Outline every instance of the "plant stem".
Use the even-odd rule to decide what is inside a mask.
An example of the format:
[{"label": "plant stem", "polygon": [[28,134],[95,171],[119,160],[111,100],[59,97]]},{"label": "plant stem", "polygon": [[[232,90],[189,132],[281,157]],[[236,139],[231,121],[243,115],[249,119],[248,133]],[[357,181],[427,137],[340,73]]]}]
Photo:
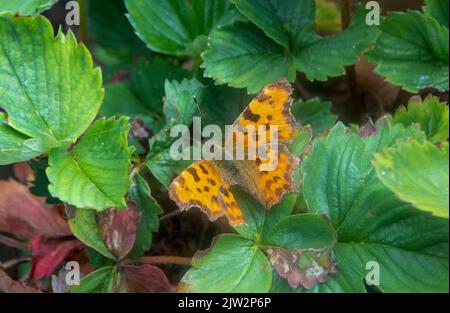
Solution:
[{"label": "plant stem", "polygon": [[0,261],[0,267],[2,267],[4,269],[8,269],[21,263],[28,262],[32,259],[29,257],[22,257],[20,258],[19,258],[7,261],[2,263]]},{"label": "plant stem", "polygon": [[[361,93],[358,85],[356,72],[355,65],[351,65],[346,67],[346,73],[348,84],[348,88],[350,93],[351,99],[350,108],[351,112],[356,118],[358,123],[362,116],[362,110],[363,104],[361,101]],[[352,0],[342,0],[341,7],[341,15],[342,29],[343,31],[349,27],[351,17]]]},{"label": "plant stem", "polygon": [[1,235],[0,236],[0,243],[17,249],[24,250],[29,250],[29,246],[25,243],[19,241],[15,239]]},{"label": "plant stem", "polygon": [[142,263],[155,264],[173,264],[190,266],[191,264],[192,258],[188,257],[168,256],[145,256],[140,259]]},{"label": "plant stem", "polygon": [[83,43],[87,46],[88,45],[89,37],[88,25],[87,10],[87,5],[86,0],[79,0],[80,10],[80,38]]}]

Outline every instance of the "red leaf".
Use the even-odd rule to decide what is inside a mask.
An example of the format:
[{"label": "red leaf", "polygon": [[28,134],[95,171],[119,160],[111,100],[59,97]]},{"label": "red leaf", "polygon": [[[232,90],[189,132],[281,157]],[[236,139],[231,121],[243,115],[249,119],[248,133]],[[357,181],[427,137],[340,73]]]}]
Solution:
[{"label": "red leaf", "polygon": [[32,251],[32,255],[30,277],[33,279],[38,279],[49,276],[59,268],[62,262],[70,256],[73,252],[82,248],[83,244],[79,241],[75,239],[68,240],[66,239],[46,239],[40,236],[37,236],[30,240],[30,244]]},{"label": "red leaf", "polygon": [[0,181],[0,231],[10,233],[23,239],[29,239],[36,235],[41,235],[47,237],[59,237],[71,235],[67,222],[63,219],[56,206],[45,205],[44,198],[37,197],[31,194],[27,187],[13,180],[7,181]]},{"label": "red leaf", "polygon": [[166,293],[172,291],[172,287],[163,271],[156,266],[148,265],[136,266],[126,265],[121,267],[121,271],[123,275],[123,279],[120,288],[121,291],[131,293]]},{"label": "red leaf", "polygon": [[135,209],[135,205],[131,204],[125,210],[109,209],[98,214],[98,224],[102,238],[111,253],[119,260],[121,260],[125,258],[133,247],[136,237],[136,233],[141,217],[141,213]]}]

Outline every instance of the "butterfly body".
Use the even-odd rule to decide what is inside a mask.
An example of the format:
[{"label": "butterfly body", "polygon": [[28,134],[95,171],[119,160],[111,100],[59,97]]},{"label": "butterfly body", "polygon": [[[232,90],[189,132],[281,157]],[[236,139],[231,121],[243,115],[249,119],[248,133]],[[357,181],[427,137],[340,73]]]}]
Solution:
[{"label": "butterfly body", "polygon": [[[169,197],[175,201],[181,210],[187,210],[193,207],[198,207],[208,215],[212,221],[222,216],[227,217],[231,225],[237,225],[245,223],[242,213],[230,189],[231,185],[238,185],[242,187],[255,197],[261,204],[268,208],[279,202],[285,193],[295,191],[296,187],[292,175],[298,166],[299,159],[290,154],[285,144],[291,141],[297,131],[298,127],[290,112],[292,100],[291,98],[292,88],[286,80],[280,79],[265,87],[255,98],[237,119],[233,125],[240,131],[244,139],[243,144],[245,148],[254,147],[261,148],[268,153],[264,156],[257,154],[255,158],[248,158],[248,152],[244,152],[244,158],[229,160],[204,160],[198,161],[191,165],[178,176],[172,183],[169,189]],[[222,149],[229,152],[231,145],[237,143],[231,136],[225,140],[226,144]],[[276,132],[261,133],[259,129],[262,124],[268,127],[276,126]],[[246,131],[252,127],[257,130],[251,134]],[[275,142],[276,146],[268,146],[270,142]]]}]

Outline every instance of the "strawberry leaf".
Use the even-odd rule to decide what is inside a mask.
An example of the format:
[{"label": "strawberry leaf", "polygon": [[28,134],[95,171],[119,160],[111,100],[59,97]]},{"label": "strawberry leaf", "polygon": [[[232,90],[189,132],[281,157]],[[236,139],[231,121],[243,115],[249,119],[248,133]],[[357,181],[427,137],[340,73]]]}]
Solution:
[{"label": "strawberry leaf", "polygon": [[425,5],[423,9],[424,13],[429,16],[435,18],[439,23],[447,28],[449,28],[449,1],[447,0],[425,0]]},{"label": "strawberry leaf", "polygon": [[[434,217],[402,201],[379,180],[372,164],[373,155],[408,139],[413,138],[424,141],[424,134],[415,127],[406,128],[402,125],[378,124],[375,133],[367,137],[363,137],[350,133],[344,125],[338,123],[325,139],[315,141],[312,153],[303,163],[302,171],[304,176],[303,194],[310,212],[329,216],[336,231],[338,240],[335,250],[337,274],[347,275],[338,279],[342,282],[353,282],[359,279],[360,285],[350,284],[342,285],[339,291],[360,291],[363,283],[362,279],[367,275],[366,264],[370,261],[377,261],[380,267],[380,285],[376,288],[386,292],[443,291],[448,290],[448,279],[442,279],[448,276],[448,220]],[[353,271],[344,271],[347,266]]]},{"label": "strawberry leaf", "polygon": [[49,189],[52,195],[79,208],[88,208],[100,211],[110,207],[124,208],[126,205],[124,197],[129,188],[130,182],[129,174],[130,164],[130,152],[128,148],[127,137],[129,126],[126,117],[118,119],[101,119],[93,124],[72,150],[68,151],[66,146],[52,151],[49,155],[49,166],[46,171],[50,182]]},{"label": "strawberry leaf", "polygon": [[416,141],[406,143],[401,143],[398,147],[390,148],[379,154],[375,155],[374,166],[381,181],[401,199],[412,204],[420,209],[431,212],[435,215],[449,218],[449,147],[447,141],[439,148],[428,142],[421,144]]},{"label": "strawberry leaf", "polygon": [[406,107],[400,107],[396,112],[392,120],[392,124],[401,124],[408,126],[415,124],[421,125],[419,126],[426,134],[428,140],[434,143],[447,140],[449,135],[449,107],[444,103],[440,102],[437,97],[429,97],[422,101],[417,102],[411,100]]},{"label": "strawberry leaf", "polygon": [[98,227],[103,241],[110,252],[114,255],[117,260],[122,260],[126,257],[133,247],[135,242],[137,229],[141,219],[141,213],[136,209],[134,204],[130,204],[125,210],[119,210],[111,208],[97,214]]},{"label": "strawberry leaf", "polygon": [[69,221],[69,225],[72,232],[75,237],[76,237],[86,245],[94,249],[100,253],[107,258],[115,260],[115,258],[104,243],[97,223],[96,212],[92,210],[80,209],[76,209],[75,214]]},{"label": "strawberry leaf", "polygon": [[134,265],[124,265],[120,267],[120,273],[122,277],[121,283],[118,287],[120,291],[124,291],[130,293],[166,293],[171,292],[173,288],[162,270],[156,266],[148,265],[132,266]]},{"label": "strawberry leaf", "polygon": [[41,235],[48,238],[61,237],[71,235],[66,222],[60,214],[57,207],[46,205],[43,198],[37,197],[31,194],[27,187],[13,180],[5,181],[0,181],[0,232],[5,232],[10,233],[19,238],[28,240],[37,235]]},{"label": "strawberry leaf", "polygon": [[183,0],[157,1],[159,0],[126,0],[125,2],[128,12],[128,18],[139,36],[147,45],[152,50],[156,52],[180,56],[195,56],[200,54],[204,50],[206,43],[206,37],[213,28],[220,24],[232,19],[235,14],[231,9],[230,2],[223,0],[196,0],[191,3]]},{"label": "strawberry leaf", "polygon": [[298,123],[302,125],[309,125],[313,128],[314,134],[320,133],[331,127],[336,123],[337,116],[331,113],[331,102],[321,102],[319,98],[314,98],[307,101],[299,100],[293,103],[292,108],[292,113],[295,117]]},{"label": "strawberry leaf", "polygon": [[28,160],[38,156],[44,151],[35,150],[33,147],[28,146],[27,144],[31,138],[17,131],[2,121],[0,121],[0,165],[5,165]]},{"label": "strawberry leaf", "polygon": [[449,90],[449,30],[432,17],[420,13],[416,11],[410,12],[390,12],[380,26],[381,34],[376,43],[374,49],[367,54],[368,60],[377,65],[376,72],[383,76],[390,82],[401,86],[406,90],[414,93],[421,89],[428,87],[434,87],[441,91]]},{"label": "strawberry leaf", "polygon": [[83,278],[78,286],[73,286],[70,290],[71,293],[111,293],[115,291],[119,282],[119,273],[116,267],[112,266],[107,266],[93,272],[87,276]]},{"label": "strawberry leaf", "polygon": [[133,247],[128,256],[131,258],[136,259],[142,256],[146,251],[150,249],[152,242],[152,233],[157,231],[159,228],[159,220],[158,215],[163,212],[157,201],[151,196],[151,192],[149,187],[145,180],[140,175],[136,174],[134,177],[134,184],[131,188],[130,193],[130,201],[134,201],[136,208],[141,214],[141,219],[137,229],[135,242]]},{"label": "strawberry leaf", "polygon": [[[53,148],[75,142],[78,138],[89,126],[97,113],[103,98],[103,92],[101,88],[101,72],[93,67],[92,59],[86,47],[78,44],[74,35],[70,30],[66,36],[60,31],[57,36],[53,38],[53,30],[49,21],[43,17],[31,18],[16,18],[12,13],[0,14],[0,35],[2,48],[0,52],[0,80],[1,108],[7,112],[7,124],[24,136],[31,138],[24,144],[33,151],[48,152]],[[4,145],[2,136],[0,140],[0,146]]]},{"label": "strawberry leaf", "polygon": [[229,234],[218,235],[209,251],[205,251],[197,252],[192,261],[193,268],[186,273],[182,280],[185,289],[192,292],[267,292],[270,288],[272,280],[272,274],[270,264],[268,260],[252,241],[237,235]]},{"label": "strawberry leaf", "polygon": [[34,16],[48,9],[59,0],[9,0],[7,1],[2,1],[0,4],[0,12],[7,11],[24,16],[28,16],[30,15]]},{"label": "strawberry leaf", "polygon": [[[295,194],[288,194],[280,204],[273,207],[270,211],[266,211],[255,199],[238,188],[233,188],[233,192],[244,215],[247,224],[241,225],[235,228],[241,236],[235,235],[220,235],[209,251],[198,253],[193,260],[193,268],[184,276],[182,283],[186,284],[185,289],[195,292],[245,292],[249,291],[266,292],[272,287],[272,267],[280,276],[288,280],[292,287],[300,285],[310,289],[319,282],[325,282],[328,278],[328,274],[334,272],[334,265],[331,256],[331,250],[335,241],[335,233],[329,222],[321,216],[313,214],[290,215],[296,200]],[[242,274],[242,265],[238,264],[246,264],[244,274]],[[254,267],[264,268],[258,271]]]},{"label": "strawberry leaf", "polygon": [[[304,72],[309,80],[325,80],[331,76],[337,76],[344,73],[344,67],[357,61],[360,56],[378,36],[378,28],[368,26],[365,22],[365,9],[359,8],[348,29],[330,37],[321,37],[313,31],[313,24],[315,13],[315,6],[314,1],[283,1],[279,0],[263,1],[245,1],[235,0],[236,7],[255,24],[240,22],[221,27],[211,32],[209,48],[202,56],[204,62],[202,66],[205,70],[204,76],[213,78],[220,83],[226,83],[233,87],[246,87],[249,93],[255,93],[268,83],[279,77],[285,77],[290,81],[294,81],[297,71]],[[301,19],[297,18],[296,11],[301,11]]]}]

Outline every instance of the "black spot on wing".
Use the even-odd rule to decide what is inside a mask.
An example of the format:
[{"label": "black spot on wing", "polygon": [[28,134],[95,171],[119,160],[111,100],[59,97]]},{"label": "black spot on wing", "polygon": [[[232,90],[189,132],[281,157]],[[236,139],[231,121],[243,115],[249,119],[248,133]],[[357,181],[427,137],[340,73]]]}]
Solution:
[{"label": "black spot on wing", "polygon": [[244,119],[249,120],[253,122],[258,122],[260,119],[260,115],[256,114],[254,114],[250,108],[248,108],[244,111],[243,115]]},{"label": "black spot on wing", "polygon": [[195,168],[191,167],[187,169],[187,172],[191,174],[193,177],[195,182],[196,182],[200,181],[200,177],[199,177]]}]

